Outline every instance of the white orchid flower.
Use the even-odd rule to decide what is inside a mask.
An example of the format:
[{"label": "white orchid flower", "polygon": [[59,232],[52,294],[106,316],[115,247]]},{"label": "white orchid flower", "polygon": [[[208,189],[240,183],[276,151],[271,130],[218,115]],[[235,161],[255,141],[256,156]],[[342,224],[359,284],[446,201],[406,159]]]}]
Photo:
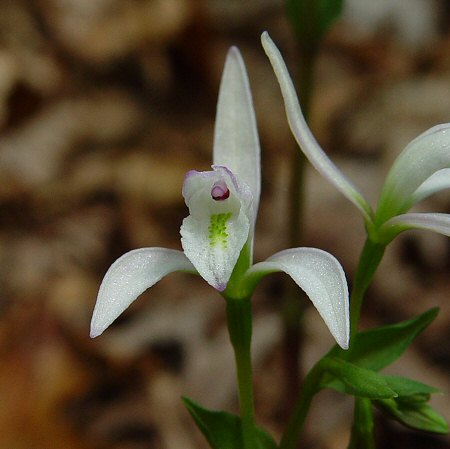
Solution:
[{"label": "white orchid flower", "polygon": [[334,164],[320,147],[306,123],[293,84],[282,56],[268,34],[264,32],[261,37],[263,46],[272,65],[283,95],[287,117],[291,130],[301,149],[315,168],[360,210],[364,218],[369,238],[375,243],[387,244],[400,232],[413,228],[430,230],[450,237],[450,215],[435,213],[405,213],[417,202],[437,192],[450,187],[450,123],[439,125],[428,130],[409,143],[397,158],[390,170],[383,186],[376,211],[374,211],[362,195]]},{"label": "white orchid flower", "polygon": [[307,293],[340,346],[347,349],[349,337],[349,312],[348,291],[344,272],[338,261],[327,252],[312,248],[296,248],[276,253],[265,261],[251,266],[254,229],[260,196],[260,149],[250,89],[244,63],[237,48],[231,48],[227,57],[220,88],[215,129],[212,171],[201,172],[189,171],[185,177],[182,193],[190,213],[181,226],[181,242],[183,251],[161,248],[143,248],[128,252],[116,261],[106,273],[100,288],[91,323],[91,337],[98,336],[142,293],[166,275],[175,271],[196,272],[225,297],[236,299],[249,297],[259,280],[268,273],[284,271]]}]

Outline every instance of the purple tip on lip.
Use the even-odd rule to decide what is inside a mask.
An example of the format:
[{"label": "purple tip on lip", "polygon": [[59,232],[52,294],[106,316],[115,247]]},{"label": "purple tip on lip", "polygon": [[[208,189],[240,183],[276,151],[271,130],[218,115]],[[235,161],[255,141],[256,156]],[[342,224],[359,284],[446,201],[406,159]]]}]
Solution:
[{"label": "purple tip on lip", "polygon": [[217,201],[221,201],[225,200],[229,197],[230,193],[229,189],[224,181],[216,181],[212,187],[211,191],[211,195],[213,199]]},{"label": "purple tip on lip", "polygon": [[222,292],[226,289],[227,285],[226,283],[222,283],[218,284],[215,288],[220,292]]}]

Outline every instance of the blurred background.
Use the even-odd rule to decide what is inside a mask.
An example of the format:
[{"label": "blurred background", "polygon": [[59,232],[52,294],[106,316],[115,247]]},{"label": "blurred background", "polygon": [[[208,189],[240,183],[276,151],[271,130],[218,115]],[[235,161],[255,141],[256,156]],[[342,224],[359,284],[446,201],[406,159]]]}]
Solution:
[{"label": "blurred background", "polygon": [[[239,45],[249,71],[263,152],[263,192],[255,244],[256,261],[286,247],[289,158],[294,146],[286,121],[278,86],[260,45],[260,33],[267,29],[282,51],[293,75],[299,69],[295,41],[281,0],[0,0],[0,449],[186,449],[207,447],[183,408],[179,397],[184,394],[211,408],[237,409],[235,375],[226,331],[223,299],[197,277],[175,273],[144,294],[101,338],[89,340],[89,323],[99,284],[109,265],[127,250],[145,246],[180,248],[179,227],[187,212],[180,193],[184,173],[190,169],[206,170],[211,162],[216,97],[225,55],[230,45]],[[411,139],[435,124],[450,121],[450,9],[448,0],[347,0],[343,14],[325,38],[317,62],[310,123],[325,150],[374,203],[392,160]],[[450,240],[428,232],[402,234],[389,248],[363,308],[363,328],[410,318],[435,305],[442,309],[437,319],[390,372],[406,375],[441,388],[446,395],[437,395],[432,404],[450,420],[449,388],[450,348]],[[280,343],[280,277],[274,275],[263,281],[255,296],[254,353],[257,420],[279,437],[283,418],[283,376]],[[364,237],[362,220],[355,208],[312,170],[307,169],[304,244],[331,251],[341,262],[351,280]],[[352,415],[352,401],[324,391],[315,401],[302,448],[345,449]],[[377,419],[379,448],[450,448],[449,439],[411,432],[389,421]],[[304,319],[304,370],[311,366],[333,343],[315,309],[309,308]],[[440,195],[419,206],[424,210],[450,213],[450,196]]]}]

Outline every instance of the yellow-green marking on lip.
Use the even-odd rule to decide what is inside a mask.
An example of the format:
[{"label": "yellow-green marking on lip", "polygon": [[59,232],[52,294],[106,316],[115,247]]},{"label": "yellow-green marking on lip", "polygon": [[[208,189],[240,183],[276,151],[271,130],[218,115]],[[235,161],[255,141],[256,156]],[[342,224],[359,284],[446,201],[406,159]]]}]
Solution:
[{"label": "yellow-green marking on lip", "polygon": [[214,214],[210,216],[210,226],[208,227],[209,235],[209,243],[212,248],[219,245],[224,249],[228,248],[227,247],[227,240],[228,236],[227,229],[227,221],[231,218],[232,214],[231,212],[228,213]]}]

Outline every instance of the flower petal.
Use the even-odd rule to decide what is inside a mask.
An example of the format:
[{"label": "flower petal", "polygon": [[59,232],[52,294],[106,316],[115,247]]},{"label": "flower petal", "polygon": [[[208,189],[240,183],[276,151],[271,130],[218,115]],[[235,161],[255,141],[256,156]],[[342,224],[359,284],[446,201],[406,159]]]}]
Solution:
[{"label": "flower petal", "polygon": [[292,132],[302,151],[319,173],[323,176],[331,183],[359,209],[367,220],[371,220],[371,210],[370,206],[359,192],[327,156],[314,137],[305,120],[296,94],[294,86],[282,57],[279,51],[269,36],[267,32],[264,32],[261,38],[264,49],[272,65],[280,86],[284,100],[287,117]]},{"label": "flower petal", "polygon": [[383,229],[387,230],[390,228],[398,229],[396,233],[397,234],[405,230],[412,229],[420,229],[432,231],[446,236],[450,236],[450,215],[442,213],[409,213],[396,216],[387,221],[383,226]]},{"label": "flower petal", "polygon": [[99,335],[143,292],[169,273],[176,271],[195,271],[194,267],[185,255],[180,251],[162,248],[142,248],[128,252],[115,261],[108,270],[101,284],[91,323],[91,337],[93,338]]},{"label": "flower petal", "polygon": [[442,190],[450,188],[450,168],[446,168],[437,171],[421,184],[416,190],[411,197],[412,205]]},{"label": "flower petal", "polygon": [[322,317],[336,341],[344,349],[348,348],[350,328],[349,321],[349,297],[347,284],[344,272],[340,264],[335,257],[324,251],[313,248],[295,248],[279,252],[270,257],[266,261],[256,264],[248,270],[247,276],[251,276],[256,273],[262,275],[272,272],[282,271],[288,274],[307,294]]},{"label": "flower petal", "polygon": [[249,212],[252,202],[252,195],[248,186],[240,181],[225,167],[213,166],[214,171],[204,172],[191,171],[187,174],[183,187],[183,195],[190,212],[189,216],[184,219],[180,231],[182,236],[181,240],[184,252],[202,277],[211,285],[219,291],[224,291],[244,245],[248,240],[250,229]]},{"label": "flower petal", "polygon": [[218,100],[215,126],[213,158],[214,164],[228,167],[238,178],[250,187],[253,197],[253,202],[251,220],[253,228],[257,213],[260,195],[260,146],[250,88],[245,66],[241,55],[237,47],[232,47],[228,52],[222,77]]},{"label": "flower petal", "polygon": [[407,145],[396,159],[387,176],[381,193],[375,220],[380,224],[394,216],[405,212],[413,205],[416,198],[416,192],[419,188],[418,198],[420,199],[422,194],[420,189],[422,184],[435,173],[443,169],[450,168],[450,123],[436,126],[423,133]]}]

